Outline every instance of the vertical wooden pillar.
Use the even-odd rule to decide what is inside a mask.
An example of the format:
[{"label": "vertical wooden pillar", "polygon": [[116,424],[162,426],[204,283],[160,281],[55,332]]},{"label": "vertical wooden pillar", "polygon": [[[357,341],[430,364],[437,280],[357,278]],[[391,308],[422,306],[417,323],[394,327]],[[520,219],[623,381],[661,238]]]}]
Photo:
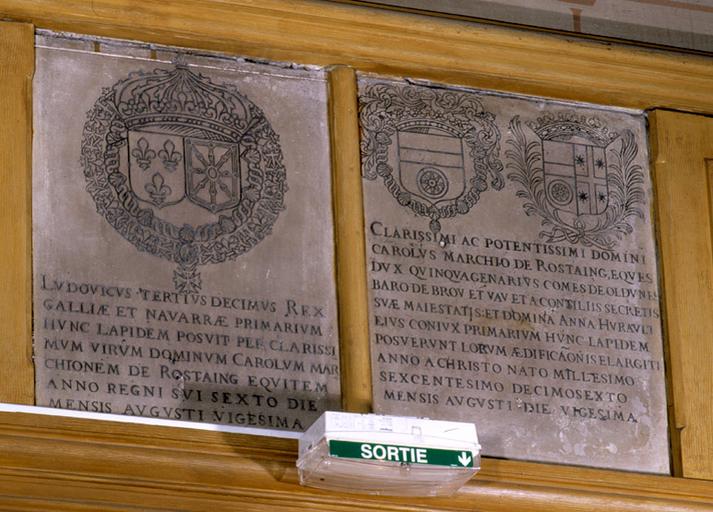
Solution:
[{"label": "vertical wooden pillar", "polygon": [[342,404],[344,410],[351,412],[370,412],[372,407],[372,393],[368,317],[366,264],[363,213],[363,202],[360,163],[358,118],[357,111],[357,86],[355,70],[346,66],[336,66],[329,69],[329,101],[333,188],[333,200],[335,215],[335,228],[337,275],[337,288],[339,304]]},{"label": "vertical wooden pillar", "polygon": [[32,359],[32,305],[31,212],[31,158],[32,124],[31,87],[34,68],[34,28],[31,24],[0,22],[0,320],[2,327],[0,331],[0,402],[34,404],[34,373]]},{"label": "vertical wooden pillar", "polygon": [[665,310],[665,326],[668,349],[668,380],[672,410],[672,438],[675,475],[691,478],[713,479],[713,325],[713,241],[711,236],[713,225],[713,166],[709,164],[713,154],[713,119],[700,116],[655,110],[651,115],[653,172],[655,186]]}]

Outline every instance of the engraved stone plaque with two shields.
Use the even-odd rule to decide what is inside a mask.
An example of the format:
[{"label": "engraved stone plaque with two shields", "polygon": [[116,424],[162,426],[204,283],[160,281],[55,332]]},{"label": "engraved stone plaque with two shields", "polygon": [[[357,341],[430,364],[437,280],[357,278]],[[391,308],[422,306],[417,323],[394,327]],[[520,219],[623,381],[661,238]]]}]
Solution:
[{"label": "engraved stone plaque with two shields", "polygon": [[296,431],[305,430],[324,409],[338,409],[340,398],[326,81],[323,69],[247,63],[237,59],[103,40],[88,40],[45,34],[38,37],[34,99],[33,239],[34,243],[34,338],[38,405],[77,410]]},{"label": "engraved stone plaque with two shields", "polygon": [[656,250],[651,209],[652,201],[644,113],[392,80],[363,75],[359,82],[362,166],[367,244],[370,334],[375,411],[476,422],[484,455],[658,473],[669,473],[668,437]]}]

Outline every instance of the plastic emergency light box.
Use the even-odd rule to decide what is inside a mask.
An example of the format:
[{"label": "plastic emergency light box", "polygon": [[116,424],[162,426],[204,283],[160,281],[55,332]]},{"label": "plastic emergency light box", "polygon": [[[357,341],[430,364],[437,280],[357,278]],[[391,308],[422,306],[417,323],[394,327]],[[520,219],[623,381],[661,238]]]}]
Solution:
[{"label": "plastic emergency light box", "polygon": [[432,420],[420,418],[334,412],[326,412],[300,437],[297,467],[302,485],[344,492],[400,496],[441,496],[453,494],[480,469],[480,449],[475,426],[471,423]]}]

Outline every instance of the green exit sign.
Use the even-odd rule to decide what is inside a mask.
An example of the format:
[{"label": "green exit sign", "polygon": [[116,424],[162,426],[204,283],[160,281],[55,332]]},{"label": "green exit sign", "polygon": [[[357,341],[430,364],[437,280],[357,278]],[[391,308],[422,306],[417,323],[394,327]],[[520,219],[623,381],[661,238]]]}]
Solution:
[{"label": "green exit sign", "polygon": [[372,443],[334,440],[329,440],[329,454],[334,457],[355,459],[388,461],[388,462],[470,468],[474,467],[474,458],[469,450],[455,450]]}]

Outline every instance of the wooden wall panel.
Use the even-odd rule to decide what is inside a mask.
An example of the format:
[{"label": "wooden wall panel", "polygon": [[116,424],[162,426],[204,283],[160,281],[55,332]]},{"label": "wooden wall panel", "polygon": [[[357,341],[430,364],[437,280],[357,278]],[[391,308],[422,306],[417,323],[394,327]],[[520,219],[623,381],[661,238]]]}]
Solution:
[{"label": "wooden wall panel", "polygon": [[657,110],[650,116],[652,132],[652,153],[659,235],[669,358],[668,376],[673,408],[674,441],[678,441],[676,466],[683,477],[713,479],[713,348],[713,248],[711,236],[713,225],[712,209],[713,185],[708,159],[713,158],[713,118]]},{"label": "wooden wall panel", "polygon": [[713,69],[708,58],[692,55],[654,51],[614,44],[570,40],[563,37],[470,23],[312,0],[180,0],[91,0],[0,0],[0,16],[34,23],[43,28],[222,51],[240,55],[325,65],[346,64],[364,71],[416,77],[449,83],[636,108],[662,107],[713,113]]},{"label": "wooden wall panel", "polygon": [[482,471],[452,498],[394,498],[352,494],[338,494],[299,486],[296,468],[296,441],[195,430],[97,421],[16,413],[0,413],[0,508],[4,510],[37,510],[40,503],[42,510],[120,510],[249,511],[389,511],[400,512],[431,511],[550,512],[604,510],[638,512],[700,512],[713,510],[713,487],[708,482],[592,469],[498,460],[484,460]]},{"label": "wooden wall panel", "polygon": [[[329,65],[346,64],[363,70],[529,94],[637,108],[666,107],[713,114],[713,66],[710,58],[564,39],[560,37],[306,0],[207,0],[203,2],[146,0],[0,0],[0,17],[35,23],[38,27],[192,47],[265,58]],[[480,474],[454,498],[408,500],[332,494],[300,487],[297,483],[295,442],[265,438],[0,412],[0,508],[8,510],[153,510],[356,510],[484,510],[575,511],[605,509],[639,511],[693,511],[713,509],[713,484],[706,481],[487,459]],[[700,118],[658,111],[652,118],[656,141],[656,184],[666,299],[675,426],[680,435],[679,465],[682,476],[705,479],[713,476],[713,442],[711,404],[713,353],[711,314],[711,206],[704,158],[713,156],[692,133],[704,129]],[[32,25],[4,22],[0,31],[0,103],[4,121],[0,133],[0,232],[4,235],[0,273],[0,347],[0,401],[32,403],[30,209],[30,83],[32,72]],[[350,390],[344,404],[352,410],[368,410],[370,391],[364,377],[368,371],[368,351],[365,358],[366,312],[349,308],[344,351],[361,351],[361,366],[344,380]],[[337,204],[352,205],[351,223],[358,215],[358,189],[358,157],[354,149],[333,141],[333,157],[340,184],[334,191]],[[353,70],[338,67],[329,76],[333,93],[332,124],[353,140],[356,121],[338,113],[354,108]],[[338,240],[338,256],[356,265],[364,250],[355,233]],[[337,277],[342,291],[361,280],[360,270],[351,269]],[[699,156],[689,169],[684,153]]]},{"label": "wooden wall panel", "polygon": [[34,29],[30,24],[0,22],[0,323],[0,402],[34,404],[34,373],[32,359],[31,286],[32,272],[31,249],[31,151],[32,129],[31,84],[34,67]]},{"label": "wooden wall panel", "polygon": [[335,225],[337,284],[339,308],[339,321],[342,397],[342,403],[344,411],[368,413],[372,408],[372,394],[369,333],[365,242],[357,104],[357,88],[356,75],[353,69],[345,66],[334,66],[329,73],[330,95],[330,127]]}]

